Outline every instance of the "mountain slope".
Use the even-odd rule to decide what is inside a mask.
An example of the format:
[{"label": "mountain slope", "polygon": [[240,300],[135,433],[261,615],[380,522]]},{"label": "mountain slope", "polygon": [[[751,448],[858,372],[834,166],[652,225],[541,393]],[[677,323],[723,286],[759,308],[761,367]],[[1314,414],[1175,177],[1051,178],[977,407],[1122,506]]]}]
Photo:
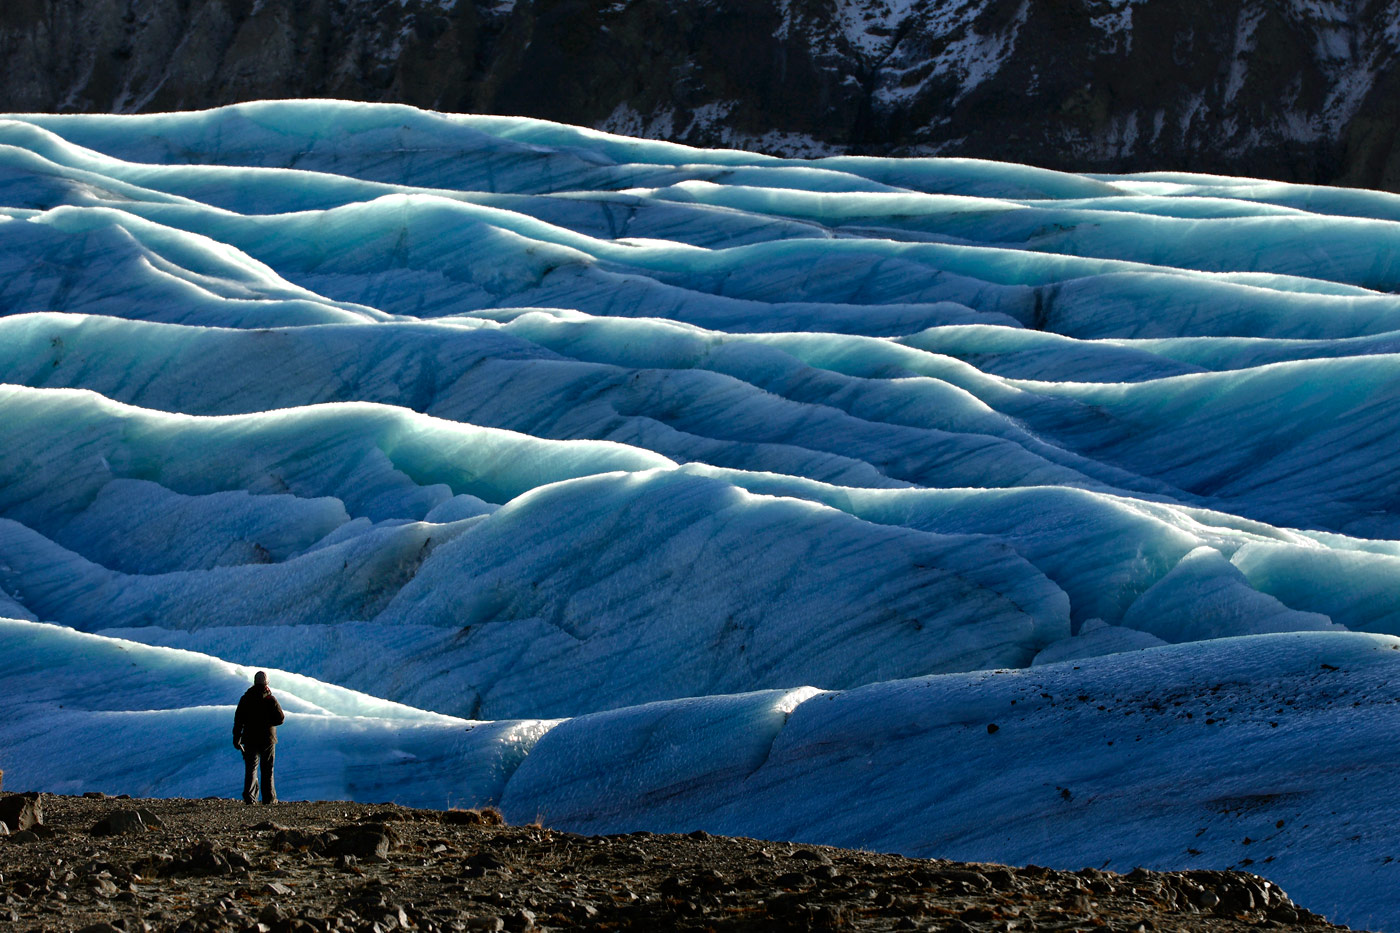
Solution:
[{"label": "mountain slope", "polygon": [[23,0],[0,11],[0,109],[140,112],[192,108],[263,98],[311,96],[401,102],[442,110],[528,115],[649,137],[799,155],[835,152],[966,155],[1083,171],[1190,170],[1400,190],[1400,0],[1342,0],[1338,2],[1243,0],[1186,5],[1159,0],[960,0],[932,5],[893,0],[789,0],[776,4],[729,0],[645,0],[608,4],[563,0],[407,0],[394,3],[267,0],[167,0],[127,7],[91,0]]}]

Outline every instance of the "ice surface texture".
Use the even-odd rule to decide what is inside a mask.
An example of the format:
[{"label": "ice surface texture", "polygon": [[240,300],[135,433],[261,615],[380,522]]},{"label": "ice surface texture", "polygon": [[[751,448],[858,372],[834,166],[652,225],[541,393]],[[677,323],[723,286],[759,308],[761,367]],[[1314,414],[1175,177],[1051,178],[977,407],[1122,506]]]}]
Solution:
[{"label": "ice surface texture", "polygon": [[[1387,829],[1340,848],[1337,822],[1369,823],[1386,811],[1379,745],[1400,725],[1382,687],[1400,656],[1400,506],[1395,477],[1400,387],[1400,197],[1188,175],[1086,177],[970,160],[787,159],[627,139],[535,121],[305,100],[133,117],[20,115],[0,120],[0,611],[0,649],[15,660],[0,707],[0,747],[17,785],[172,794],[221,792],[229,781],[224,720],[252,666],[273,668],[288,695],[286,794],[505,806],[509,814],[582,829],[704,828],[959,856],[1118,867],[1262,864],[1293,893],[1358,924],[1400,926]],[[182,737],[167,771],[127,761],[98,736],[141,742],[158,733]]]}]

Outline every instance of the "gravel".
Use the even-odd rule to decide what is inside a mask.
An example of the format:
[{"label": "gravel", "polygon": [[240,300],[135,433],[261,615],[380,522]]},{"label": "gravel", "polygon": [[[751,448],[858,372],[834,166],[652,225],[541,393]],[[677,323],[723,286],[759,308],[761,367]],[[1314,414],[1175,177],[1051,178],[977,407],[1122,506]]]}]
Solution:
[{"label": "gravel", "polygon": [[[502,826],[495,811],[437,811],[344,802],[298,802],[250,806],[235,801],[43,796],[44,822],[31,830],[28,843],[0,837],[0,930],[105,933],[280,933],[576,930],[875,931],[1227,931],[1277,928],[1340,929],[1293,903],[1278,887],[1252,873],[1207,871],[1114,873],[961,863],[694,833],[686,835],[630,834],[589,838],[540,826]],[[127,832],[93,836],[92,829],[118,815]]]}]

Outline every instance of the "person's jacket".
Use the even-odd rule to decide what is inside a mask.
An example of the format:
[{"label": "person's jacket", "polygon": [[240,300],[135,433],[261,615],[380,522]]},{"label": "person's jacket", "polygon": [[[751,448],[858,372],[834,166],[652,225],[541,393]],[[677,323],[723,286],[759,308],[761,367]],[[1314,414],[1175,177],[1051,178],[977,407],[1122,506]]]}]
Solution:
[{"label": "person's jacket", "polygon": [[276,743],[276,727],[284,722],[285,716],[277,700],[267,688],[253,686],[241,697],[236,710],[232,738],[246,750],[255,751],[270,747]]}]

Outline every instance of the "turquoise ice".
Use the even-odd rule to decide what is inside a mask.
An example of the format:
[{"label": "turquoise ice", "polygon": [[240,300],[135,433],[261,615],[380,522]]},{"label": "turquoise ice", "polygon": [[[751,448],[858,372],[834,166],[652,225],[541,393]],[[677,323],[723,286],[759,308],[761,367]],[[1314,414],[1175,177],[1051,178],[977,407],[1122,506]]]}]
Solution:
[{"label": "turquoise ice", "polygon": [[[288,698],[287,795],[479,804],[581,830],[704,829],[962,857],[1113,867],[1254,866],[1338,920],[1400,928],[1387,776],[1400,580],[1400,196],[1181,174],[1089,177],[966,159],[777,158],[630,139],[536,121],[322,101],[284,101],[178,115],[0,117],[0,619],[7,670],[0,734],[8,781],[56,790],[200,795],[225,792],[224,721],[250,670],[269,667]],[[112,749],[157,734],[180,736],[179,767],[130,764]]]}]

